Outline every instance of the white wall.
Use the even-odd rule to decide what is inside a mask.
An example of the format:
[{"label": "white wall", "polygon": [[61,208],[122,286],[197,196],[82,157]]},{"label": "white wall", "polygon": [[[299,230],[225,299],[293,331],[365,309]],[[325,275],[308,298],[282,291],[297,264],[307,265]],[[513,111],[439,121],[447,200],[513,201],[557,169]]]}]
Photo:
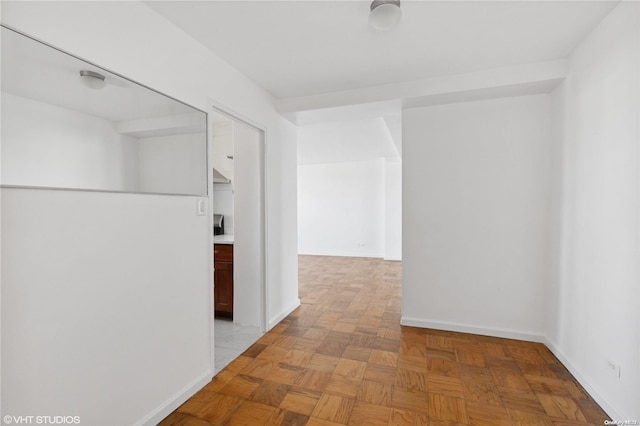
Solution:
[{"label": "white wall", "polygon": [[129,194],[9,189],[2,189],[2,414],[29,415],[79,415],[83,424],[98,425],[132,424],[146,417],[153,409],[187,388],[211,377],[209,349],[208,245],[207,216],[195,216],[195,198]]},{"label": "white wall", "polygon": [[402,260],[402,163],[399,161],[391,161],[387,159],[385,162],[385,233],[384,256],[385,260]]},{"label": "white wall", "polygon": [[240,123],[234,123],[234,185],[235,189],[234,200],[236,229],[234,231],[234,323],[262,327],[260,298],[262,289],[264,266],[262,262],[264,251],[264,226],[261,212],[264,204],[263,193],[263,144],[261,132]]},{"label": "white wall", "polygon": [[[323,115],[327,119],[332,117],[334,121],[327,121],[298,127],[298,208],[299,250],[300,254],[348,256],[383,257],[389,260],[401,260],[401,164],[396,144],[388,127],[388,121],[381,117],[369,118],[352,118],[354,111],[335,110],[331,116]],[[368,109],[359,105],[357,110],[362,112]],[[399,131],[394,130],[393,135],[399,136]]]},{"label": "white wall", "polygon": [[234,180],[234,160],[227,157],[234,155],[234,131],[235,123],[230,120],[228,121],[214,121],[212,135],[213,133],[212,155],[213,166],[226,177],[232,181]]},{"label": "white wall", "polygon": [[296,143],[297,133],[294,126],[280,118],[279,123],[267,129],[265,145],[266,153],[266,214],[267,242],[266,265],[267,274],[268,328],[272,327],[300,304],[298,296],[298,262],[297,191],[297,147]]},{"label": "white wall", "polygon": [[213,187],[213,197],[214,213],[224,215],[224,220],[225,234],[233,235],[235,227],[234,214],[234,191],[233,187],[234,183],[228,184],[215,184]]},{"label": "white wall", "polygon": [[201,160],[206,157],[205,133],[138,138],[119,133],[114,123],[92,115],[2,92],[3,117],[5,122],[2,135],[3,170],[2,181],[4,185],[32,186],[135,192],[171,193],[176,194],[206,194],[206,164]]},{"label": "white wall", "polygon": [[548,255],[550,140],[549,95],[539,95],[411,109],[403,111],[403,296],[402,319],[403,324],[539,339],[544,331],[545,297],[549,279]]},{"label": "white wall", "polygon": [[207,172],[205,159],[207,154],[207,148],[205,143],[206,135],[199,133],[176,135],[140,138],[138,144],[139,186],[140,192],[152,192],[176,194],[205,194],[207,190]]},{"label": "white wall", "polygon": [[213,187],[213,193],[214,213],[224,215],[225,234],[234,234],[234,186],[235,182],[234,171],[234,159],[230,159],[226,156],[234,156],[234,131],[235,123],[231,121],[214,123],[213,128],[212,159],[213,167],[226,177],[232,181],[228,184],[215,184]]},{"label": "white wall", "polygon": [[[527,338],[544,341],[614,420],[638,419],[640,406],[640,261],[640,5],[624,1],[584,40],[569,58],[569,76],[551,93],[548,123],[544,96],[405,110],[404,115],[404,254],[403,323]],[[611,361],[620,368],[619,374],[608,366]],[[544,132],[546,126],[550,128],[550,145]]]},{"label": "white wall", "polygon": [[100,118],[4,92],[1,93],[4,124],[2,128],[2,181],[4,185],[38,186],[100,189],[118,191],[138,191],[138,156],[136,139],[116,132],[112,123]]},{"label": "white wall", "polygon": [[[210,379],[212,372],[209,332],[212,317],[210,276],[211,270],[210,224],[207,216],[196,216],[197,197],[174,197],[134,194],[113,194],[38,190],[2,189],[2,407],[3,413],[50,413],[54,403],[57,411],[81,416],[83,424],[101,425],[142,423],[155,424]],[[53,2],[2,2],[2,22],[10,26],[206,111],[215,102],[256,122],[267,128],[268,272],[269,326],[297,306],[296,160],[296,129],[274,112],[272,96],[140,2]],[[39,293],[46,284],[49,289],[46,311]],[[30,370],[36,363],[45,366],[37,377]],[[25,350],[19,334],[28,335],[31,340]],[[41,258],[47,258],[43,268],[36,267]],[[39,309],[14,310],[13,305]],[[88,341],[88,327],[97,333]],[[45,346],[45,351],[32,351]]]},{"label": "white wall", "polygon": [[375,160],[298,166],[298,210],[299,254],[344,256],[383,257],[385,253],[385,171],[384,158]]},{"label": "white wall", "polygon": [[345,111],[343,116],[334,118],[336,121],[322,122],[298,126],[298,164],[322,164],[342,162],[356,162],[381,158],[398,158],[399,154],[386,120],[382,117],[366,118],[359,117],[353,118],[354,113]]},{"label": "white wall", "polygon": [[[640,8],[637,2],[624,2],[619,5],[570,56],[570,72],[566,79],[552,94],[554,143],[558,148],[554,172],[560,191],[556,196],[557,220],[555,226],[554,252],[558,260],[554,265],[553,290],[549,298],[550,317],[547,326],[549,339],[556,353],[609,414],[619,420],[640,418],[640,313],[639,235],[640,229],[639,184],[640,96],[639,75],[640,32],[639,28]],[[608,367],[608,360],[621,366],[620,377]]]}]

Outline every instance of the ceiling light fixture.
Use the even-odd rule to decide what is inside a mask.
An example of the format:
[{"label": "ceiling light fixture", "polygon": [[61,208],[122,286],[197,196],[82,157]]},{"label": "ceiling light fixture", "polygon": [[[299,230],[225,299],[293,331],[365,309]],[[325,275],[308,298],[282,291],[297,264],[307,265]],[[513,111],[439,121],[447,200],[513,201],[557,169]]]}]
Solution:
[{"label": "ceiling light fixture", "polygon": [[99,73],[91,71],[85,70],[80,71],[81,80],[85,86],[92,89],[97,90],[103,89],[106,85],[105,76]]},{"label": "ceiling light fixture", "polygon": [[375,29],[384,31],[390,29],[399,23],[402,15],[402,12],[400,8],[400,0],[375,0],[371,3],[370,10],[369,22]]}]

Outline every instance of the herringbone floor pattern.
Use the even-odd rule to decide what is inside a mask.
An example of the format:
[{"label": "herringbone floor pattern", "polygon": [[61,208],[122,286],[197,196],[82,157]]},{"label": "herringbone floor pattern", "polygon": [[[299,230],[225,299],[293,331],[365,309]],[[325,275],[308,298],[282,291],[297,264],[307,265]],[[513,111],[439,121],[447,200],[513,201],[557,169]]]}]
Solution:
[{"label": "herringbone floor pattern", "polygon": [[432,426],[475,425],[540,425],[555,426],[602,425],[607,416],[544,345],[529,342],[400,326],[400,263],[375,259],[301,256],[299,265],[301,306],[217,375],[210,383],[163,421],[162,425],[200,426],[205,425],[297,425],[320,426],[347,425],[428,425]]}]

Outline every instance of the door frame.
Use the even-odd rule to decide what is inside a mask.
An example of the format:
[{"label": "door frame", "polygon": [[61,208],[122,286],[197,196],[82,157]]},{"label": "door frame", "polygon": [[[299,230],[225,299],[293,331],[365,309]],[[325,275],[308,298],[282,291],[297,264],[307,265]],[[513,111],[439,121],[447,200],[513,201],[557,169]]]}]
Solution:
[{"label": "door frame", "polygon": [[[210,262],[210,296],[209,300],[213,301],[214,282],[213,273],[213,180],[212,172],[213,164],[213,123],[210,112],[214,112],[253,128],[260,133],[260,152],[262,167],[262,172],[260,178],[261,189],[260,189],[262,205],[260,223],[262,230],[260,238],[260,244],[262,248],[262,255],[260,260],[261,276],[259,285],[260,297],[260,331],[265,334],[268,330],[269,318],[268,291],[268,258],[269,254],[268,247],[268,215],[267,178],[268,173],[267,146],[268,132],[267,127],[255,121],[232,109],[209,98],[207,109],[209,136],[207,143],[208,153],[208,179],[207,186],[208,190],[209,208]],[[215,365],[214,351],[215,339],[213,323],[214,319],[214,305],[210,303],[211,312],[210,316],[211,364]]]}]

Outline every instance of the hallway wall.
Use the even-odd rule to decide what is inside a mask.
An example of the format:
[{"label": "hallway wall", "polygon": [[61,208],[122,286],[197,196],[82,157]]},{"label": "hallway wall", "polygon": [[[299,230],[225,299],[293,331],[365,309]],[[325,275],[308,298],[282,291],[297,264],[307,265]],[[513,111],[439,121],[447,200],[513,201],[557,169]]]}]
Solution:
[{"label": "hallway wall", "polygon": [[541,341],[545,342],[614,420],[640,418],[640,253],[640,4],[622,1],[569,56],[569,75],[551,94],[408,109],[403,112],[404,213],[403,324]]},{"label": "hallway wall", "polygon": [[299,254],[369,257],[383,257],[385,253],[385,163],[383,158],[374,160],[325,164],[298,165],[298,189],[299,207],[298,216],[299,238]]},{"label": "hallway wall", "polygon": [[546,307],[546,289],[549,284],[549,227],[550,115],[548,94],[407,109],[403,113],[403,324],[534,340],[543,339]]},{"label": "hallway wall", "polygon": [[552,93],[555,202],[556,218],[552,234],[554,267],[548,301],[549,312],[546,329],[554,351],[598,401],[616,419],[640,419],[640,221],[640,3],[622,2],[570,56],[570,73],[562,84]]},{"label": "hallway wall", "polygon": [[[2,189],[2,410],[11,414],[67,414],[80,416],[83,424],[100,425],[127,424],[155,424],[213,377],[211,330],[212,316],[211,289],[212,253],[208,215],[196,215],[199,197],[12,189]],[[1,2],[2,23],[205,111],[215,104],[231,110],[265,127],[267,134],[268,261],[269,303],[269,324],[297,307],[296,156],[296,128],[276,112],[271,95],[142,2]]]}]

